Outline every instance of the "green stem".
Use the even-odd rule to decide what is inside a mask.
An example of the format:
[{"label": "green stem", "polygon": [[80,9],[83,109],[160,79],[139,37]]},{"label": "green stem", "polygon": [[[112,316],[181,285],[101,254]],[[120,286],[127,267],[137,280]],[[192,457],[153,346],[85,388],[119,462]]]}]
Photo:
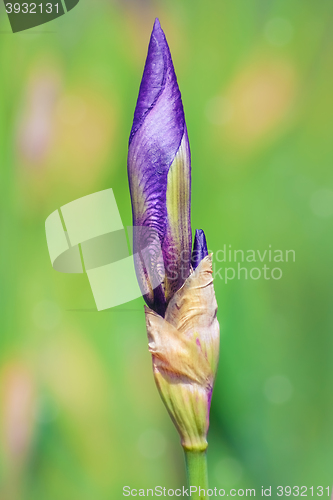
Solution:
[{"label": "green stem", "polygon": [[[205,494],[208,488],[208,477],[207,468],[206,451],[185,451],[186,468],[187,472],[188,483],[189,489],[192,485],[192,491],[191,500],[199,500],[207,498]],[[196,487],[196,490],[193,489]]]}]

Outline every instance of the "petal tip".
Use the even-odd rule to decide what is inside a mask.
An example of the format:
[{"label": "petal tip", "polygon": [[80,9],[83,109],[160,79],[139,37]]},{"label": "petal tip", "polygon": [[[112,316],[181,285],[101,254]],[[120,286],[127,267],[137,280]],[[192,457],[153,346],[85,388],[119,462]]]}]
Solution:
[{"label": "petal tip", "polygon": [[153,29],[153,33],[158,30],[161,30],[162,31],[161,25],[158,17],[156,17],[154,23]]},{"label": "petal tip", "polygon": [[167,43],[165,34],[162,28],[160,23],[159,18],[156,18],[154,22],[153,28],[152,30],[151,37],[156,39],[160,45],[167,47]]},{"label": "petal tip", "polygon": [[156,18],[154,24],[150,39],[146,61],[140,87],[138,98],[134,115],[134,119],[129,139],[129,146],[134,136],[143,123],[147,113],[151,110],[162,91],[165,85],[165,75],[168,68],[167,59],[164,54],[169,54],[169,50],[166,38],[161,26],[158,18]]},{"label": "petal tip", "polygon": [[208,255],[207,244],[205,234],[203,230],[201,229],[197,229],[195,233],[194,245],[193,249],[192,258],[191,264],[192,264],[193,269],[196,269],[203,258],[204,258]]}]

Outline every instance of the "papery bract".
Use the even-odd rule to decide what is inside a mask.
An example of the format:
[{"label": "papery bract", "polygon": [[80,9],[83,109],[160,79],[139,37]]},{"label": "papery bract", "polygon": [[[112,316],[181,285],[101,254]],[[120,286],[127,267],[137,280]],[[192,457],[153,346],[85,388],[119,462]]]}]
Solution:
[{"label": "papery bract", "polygon": [[219,355],[219,324],[216,317],[217,306],[213,284],[211,255],[205,257],[199,264],[197,268],[187,279],[182,287],[173,297],[167,307],[165,319],[146,307],[146,321],[149,343],[149,349],[153,358],[153,368],[155,380],[162,398],[181,437],[182,444],[185,449],[201,451],[205,450],[207,446],[207,435],[209,424],[209,415],[212,392],[216,373]]}]

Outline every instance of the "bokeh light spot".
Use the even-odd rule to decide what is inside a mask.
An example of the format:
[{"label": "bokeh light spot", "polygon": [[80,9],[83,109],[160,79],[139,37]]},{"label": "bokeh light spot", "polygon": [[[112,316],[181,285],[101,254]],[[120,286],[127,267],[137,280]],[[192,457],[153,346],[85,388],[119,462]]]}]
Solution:
[{"label": "bokeh light spot", "polygon": [[324,218],[333,216],[333,190],[327,189],[320,189],[313,194],[310,201],[310,205],[313,213],[319,217],[323,217]]},{"label": "bokeh light spot", "polygon": [[282,404],[287,402],[291,397],[293,392],[293,388],[288,378],[282,375],[275,375],[267,380],[264,387],[264,393],[268,401],[274,404]]},{"label": "bokeh light spot", "polygon": [[239,482],[242,477],[243,473],[243,469],[241,463],[237,460],[231,457],[226,457],[217,463],[215,470],[215,474],[217,481],[221,482],[225,485],[226,484],[232,486]]},{"label": "bokeh light spot", "polygon": [[230,101],[222,96],[216,96],[209,100],[206,106],[205,111],[206,117],[209,122],[215,125],[223,125],[229,122],[232,117],[233,113],[233,109]]},{"label": "bokeh light spot", "polygon": [[61,319],[62,315],[59,306],[55,302],[47,300],[43,300],[35,305],[32,312],[33,320],[36,326],[41,329],[47,331],[53,330],[61,324]]},{"label": "bokeh light spot", "polygon": [[166,440],[163,434],[159,431],[152,429],[148,429],[141,434],[138,441],[138,448],[141,455],[146,458],[151,459],[155,459],[161,456],[165,453],[166,449]]},{"label": "bokeh light spot", "polygon": [[75,95],[68,95],[64,94],[58,103],[57,110],[56,110],[59,117],[63,122],[73,125],[79,124],[85,117],[87,111],[83,99]]},{"label": "bokeh light spot", "polygon": [[276,17],[278,18],[273,18],[268,21],[265,27],[264,31],[266,40],[272,45],[278,47],[286,45],[290,42],[293,36],[293,27],[289,20],[282,18]]}]

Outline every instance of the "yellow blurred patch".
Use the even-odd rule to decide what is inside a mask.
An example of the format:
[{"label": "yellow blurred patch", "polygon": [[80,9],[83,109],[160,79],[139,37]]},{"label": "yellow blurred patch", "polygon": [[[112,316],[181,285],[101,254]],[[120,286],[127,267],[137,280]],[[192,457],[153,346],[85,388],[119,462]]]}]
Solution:
[{"label": "yellow blurred patch", "polygon": [[[67,191],[71,197],[79,196],[84,190],[91,192],[100,180],[107,166],[111,169],[115,141],[116,121],[116,108],[113,97],[102,95],[97,88],[88,87],[77,87],[70,90],[61,89],[58,78],[56,92],[52,80],[43,76],[43,79],[32,80],[37,89],[30,93],[34,96],[34,92],[42,88],[45,95],[44,101],[40,99],[34,99],[28,94],[27,103],[23,106],[26,110],[20,119],[19,130],[20,158],[21,167],[19,180],[23,200],[28,199],[28,205],[33,204],[38,207],[50,198],[50,192],[55,196],[58,190],[62,193],[63,199],[67,199]],[[49,90],[50,81],[53,87]]]},{"label": "yellow blurred patch", "polygon": [[64,182],[81,186],[91,186],[100,172],[101,168],[106,162],[112,146],[115,128],[114,123],[114,111],[109,101],[95,91],[89,88],[84,88],[69,92],[64,92],[59,98],[55,111],[55,131],[53,145],[49,155],[52,166],[57,171],[57,175],[62,176]]},{"label": "yellow blurred patch", "polygon": [[219,125],[223,125],[223,134],[227,144],[247,151],[256,147],[267,139],[272,132],[276,132],[278,127],[287,123],[290,116],[295,95],[296,85],[296,78],[295,71],[291,63],[286,60],[276,60],[271,59],[256,61],[239,72],[221,98],[221,107],[219,116],[219,107],[215,106],[215,120],[210,120]]}]

